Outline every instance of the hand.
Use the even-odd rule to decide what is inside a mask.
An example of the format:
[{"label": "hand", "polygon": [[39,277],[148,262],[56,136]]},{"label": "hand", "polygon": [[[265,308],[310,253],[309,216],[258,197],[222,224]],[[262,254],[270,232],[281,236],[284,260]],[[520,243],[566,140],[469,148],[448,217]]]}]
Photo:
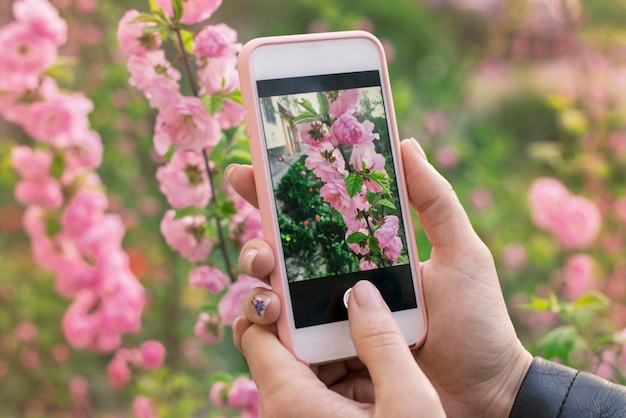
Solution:
[{"label": "hand", "polygon": [[365,280],[354,285],[348,303],[348,312],[351,335],[359,358],[367,368],[371,380],[359,373],[328,388],[313,371],[298,360],[280,342],[272,331],[258,324],[253,324],[244,318],[238,318],[233,328],[236,342],[247,360],[252,376],[258,387],[261,403],[261,415],[269,417],[419,417],[436,418],[445,416],[437,393],[416,363],[394,318],[375,286]]},{"label": "hand", "polygon": [[[515,397],[533,359],[518,340],[506,309],[492,256],[487,248],[474,231],[465,212],[449,183],[427,162],[424,152],[414,140],[404,140],[401,147],[407,185],[412,206],[418,211],[420,222],[433,247],[431,259],[421,264],[424,293],[429,319],[429,331],[425,343],[415,354],[418,363],[439,394],[446,413],[450,416],[470,417],[474,416],[495,417],[509,416]],[[246,273],[256,277],[265,277],[273,268],[274,262],[271,250],[263,240],[253,240],[245,245],[241,253],[240,264]],[[229,178],[235,190],[252,203],[257,203],[251,167],[239,166],[230,169]],[[320,369],[320,378],[330,385],[348,377],[353,371],[342,362]],[[268,312],[263,319],[247,308],[245,316],[255,322],[267,324],[276,320],[280,307],[277,297],[270,293],[273,305],[268,305]]]}]

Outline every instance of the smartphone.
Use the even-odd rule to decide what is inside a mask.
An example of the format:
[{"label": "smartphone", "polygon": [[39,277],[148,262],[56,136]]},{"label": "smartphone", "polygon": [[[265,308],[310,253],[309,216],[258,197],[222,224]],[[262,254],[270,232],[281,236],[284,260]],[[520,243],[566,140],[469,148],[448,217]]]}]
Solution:
[{"label": "smartphone", "polygon": [[240,52],[238,66],[256,186],[265,238],[272,247],[278,262],[270,277],[272,288],[281,297],[282,313],[278,323],[279,338],[302,362],[317,364],[354,357],[356,352],[350,336],[347,318],[347,301],[351,287],[360,280],[368,280],[376,286],[391,309],[409,345],[415,347],[425,339],[427,320],[422,291],[419,264],[401,159],[399,142],[384,51],[379,41],[371,34],[361,31],[342,32],[258,38],[247,43]]}]

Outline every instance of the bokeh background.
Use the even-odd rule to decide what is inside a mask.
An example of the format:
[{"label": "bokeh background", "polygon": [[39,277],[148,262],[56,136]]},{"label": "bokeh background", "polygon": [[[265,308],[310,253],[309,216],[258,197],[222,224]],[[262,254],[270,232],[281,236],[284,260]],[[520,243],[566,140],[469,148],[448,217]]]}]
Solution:
[{"label": "bokeh background", "polygon": [[[624,353],[626,318],[626,117],[626,0],[360,0],[226,0],[208,23],[226,23],[237,31],[240,43],[258,36],[332,30],[365,29],[385,42],[401,136],[418,138],[432,162],[452,184],[476,229],[494,254],[507,304],[521,339],[531,352],[582,368],[624,384],[626,357]],[[110,356],[69,349],[58,324],[68,303],[54,291],[52,276],[36,267],[21,222],[23,209],[12,195],[18,178],[10,164],[10,148],[30,141],[18,127],[0,120],[0,417],[97,416],[132,416],[130,402],[137,393],[152,397],[161,416],[219,416],[225,412],[213,409],[207,397],[216,372],[246,373],[245,364],[227,336],[219,344],[208,346],[192,335],[196,318],[206,301],[206,293],[186,286],[189,265],[168,248],[159,232],[159,223],[167,207],[154,176],[159,163],[151,153],[154,114],[141,94],[127,84],[129,75],[116,38],[117,23],[127,9],[149,10],[148,1],[53,0],[70,27],[69,41],[60,51],[65,58],[54,74],[68,89],[82,90],[96,104],[90,120],[103,139],[106,153],[99,172],[108,191],[111,211],[121,215],[128,230],[124,243],[133,271],[150,293],[141,332],[124,338],[128,345],[151,338],[161,341],[167,349],[166,367],[135,375],[131,386],[120,392],[109,387],[105,371]],[[572,249],[533,223],[527,192],[536,179],[550,176],[562,182],[572,193],[593,201],[602,215],[602,224],[591,244]],[[1,0],[0,25],[11,20],[11,1]],[[420,259],[428,259],[430,248],[425,237],[418,231]],[[573,256],[588,255],[583,266],[570,262]]]}]

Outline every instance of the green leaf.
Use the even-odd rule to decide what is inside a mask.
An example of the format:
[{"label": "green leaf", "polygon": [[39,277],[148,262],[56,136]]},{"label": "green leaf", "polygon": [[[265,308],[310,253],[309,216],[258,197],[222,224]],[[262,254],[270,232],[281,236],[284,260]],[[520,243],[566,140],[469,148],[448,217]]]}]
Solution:
[{"label": "green leaf", "polygon": [[329,110],[329,104],[327,96],[322,92],[318,92],[317,94],[317,98],[320,106],[320,110],[319,114],[323,117],[327,117]]},{"label": "green leaf", "polygon": [[181,29],[180,32],[183,43],[185,50],[188,54],[193,55],[194,53],[194,34],[190,31],[185,29]]},{"label": "green leaf", "polygon": [[227,98],[241,105],[243,105],[243,101],[241,91],[238,89],[237,89],[227,95]]},{"label": "green leaf", "polygon": [[142,31],[143,34],[148,34],[158,32],[165,32],[169,30],[169,26],[168,26],[164,24],[159,24],[161,25],[148,26],[143,28]]},{"label": "green leaf", "polygon": [[368,235],[365,234],[357,231],[352,233],[347,237],[346,242],[349,244],[358,244],[368,239]]},{"label": "green leaf", "polygon": [[65,170],[65,162],[63,156],[59,153],[58,153],[54,155],[50,168],[50,174],[53,178],[60,179],[63,174]]},{"label": "green leaf", "polygon": [[158,14],[146,13],[140,13],[140,14],[129,22],[129,24],[140,23],[142,22],[147,23],[166,24],[166,23]]},{"label": "green leaf", "polygon": [[175,210],[176,214],[174,218],[174,219],[178,219],[182,218],[186,216],[194,216],[205,215],[205,211],[203,209],[193,206],[187,206],[187,207]]},{"label": "green leaf", "polygon": [[316,115],[309,112],[306,112],[294,118],[294,123],[298,124],[301,123],[305,123],[319,121],[320,117]]},{"label": "green leaf", "polygon": [[540,298],[533,295],[529,303],[518,306],[520,308],[538,311],[550,311],[552,308],[552,301],[548,298]]},{"label": "green leaf", "polygon": [[564,361],[567,361],[571,353],[586,348],[586,345],[583,338],[576,330],[574,326],[562,326],[552,330],[541,339],[538,341],[538,345],[542,352],[543,357],[548,358],[558,358]]},{"label": "green leaf", "polygon": [[397,259],[397,262],[400,264],[408,264],[408,260],[403,256],[399,256]]},{"label": "green leaf", "polygon": [[350,197],[354,197],[357,193],[361,191],[363,184],[363,179],[360,174],[355,172],[351,172],[345,179],[345,185]]},{"label": "green leaf", "polygon": [[368,174],[364,174],[364,177],[377,183],[384,189],[383,192],[388,192],[390,187],[390,183],[389,179],[384,173],[376,171],[375,171]]},{"label": "green leaf", "polygon": [[601,310],[608,309],[610,305],[610,301],[607,296],[599,292],[590,292],[583,295],[572,304],[575,309],[586,309]]},{"label": "green leaf", "polygon": [[224,96],[217,94],[213,95],[206,93],[201,96],[201,101],[204,107],[211,116],[217,113],[222,110],[224,102]]},{"label": "green leaf", "polygon": [[297,103],[303,107],[309,112],[315,115],[318,115],[317,111],[315,109],[312,105],[310,101],[306,99],[302,99],[301,101],[297,102]]},{"label": "green leaf", "polygon": [[382,206],[392,209],[396,209],[396,207],[393,202],[387,199],[381,199],[378,203]]},{"label": "green leaf", "polygon": [[181,0],[172,0],[173,7],[174,11],[174,20],[177,24],[180,20],[182,17],[184,11],[183,9],[183,5]]}]

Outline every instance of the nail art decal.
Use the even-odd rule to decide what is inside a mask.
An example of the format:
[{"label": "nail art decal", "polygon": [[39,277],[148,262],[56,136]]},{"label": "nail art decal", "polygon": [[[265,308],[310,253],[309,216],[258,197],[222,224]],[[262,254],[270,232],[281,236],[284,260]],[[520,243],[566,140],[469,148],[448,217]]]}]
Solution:
[{"label": "nail art decal", "polygon": [[270,302],[270,299],[260,295],[256,295],[258,296],[254,296],[251,302],[254,307],[256,312],[260,317],[264,317],[267,306]]}]

